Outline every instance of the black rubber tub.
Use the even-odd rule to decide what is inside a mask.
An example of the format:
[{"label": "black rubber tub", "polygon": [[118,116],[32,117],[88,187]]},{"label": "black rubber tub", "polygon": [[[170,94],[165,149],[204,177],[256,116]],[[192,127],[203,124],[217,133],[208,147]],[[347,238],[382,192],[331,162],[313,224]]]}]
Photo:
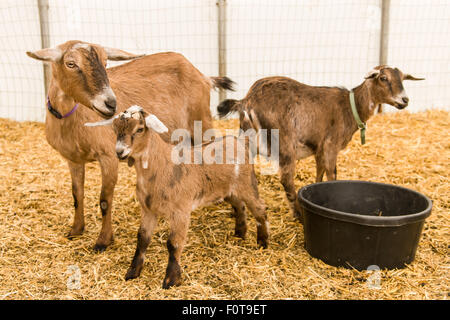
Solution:
[{"label": "black rubber tub", "polygon": [[415,191],[402,187],[379,183],[360,181],[331,181],[308,185],[299,190],[298,197],[302,208],[306,250],[314,257],[318,258],[331,265],[364,270],[374,264],[381,269],[403,268],[408,263],[413,262],[425,219],[431,214],[432,203],[429,198]]}]

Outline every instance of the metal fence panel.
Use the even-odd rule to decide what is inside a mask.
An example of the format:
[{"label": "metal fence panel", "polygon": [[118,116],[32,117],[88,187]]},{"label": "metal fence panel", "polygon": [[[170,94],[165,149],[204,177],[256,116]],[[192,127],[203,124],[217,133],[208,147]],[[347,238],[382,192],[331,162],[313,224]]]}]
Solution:
[{"label": "metal fence panel", "polygon": [[[309,84],[353,87],[362,82],[364,73],[380,63],[381,0],[226,0],[225,34],[226,50],[224,57],[228,76],[237,82],[237,92],[226,94],[232,98],[242,98],[254,81],[265,76],[284,75]],[[203,74],[211,76],[219,74],[218,7],[215,0],[64,0],[49,0],[48,18],[49,42],[53,46],[71,39],[77,39],[114,47],[137,53],[154,53],[164,51],[182,52]],[[446,0],[390,0],[390,6],[387,59],[388,63],[414,75],[427,77],[426,81],[404,83],[411,100],[409,110],[418,111],[434,108],[450,109],[450,76],[450,2]],[[0,0],[0,116],[17,120],[32,120],[43,121],[45,116],[45,95],[42,64],[27,57],[24,51],[40,49],[41,41],[38,0]],[[218,101],[218,94],[213,91],[211,102],[213,115]]]},{"label": "metal fence panel", "polygon": [[45,115],[44,104],[44,92],[43,69],[41,63],[37,63],[28,57],[25,52],[31,48],[35,48],[39,49],[41,44],[40,39],[39,17],[37,3],[36,1],[22,0],[2,0],[0,3],[0,51],[0,117],[10,118],[17,120],[35,120],[42,121]]},{"label": "metal fence panel", "polygon": [[378,64],[380,20],[380,6],[378,0],[362,1],[337,1],[333,0],[303,1],[288,0],[282,1],[260,0],[230,0],[229,4],[228,41],[227,45],[228,55],[228,72],[230,77],[239,83],[239,91],[230,96],[243,97],[254,81],[262,77],[274,75],[289,76],[301,82],[313,85],[330,85],[355,86],[361,82],[365,73]]},{"label": "metal fence panel", "polygon": [[450,111],[450,2],[446,0],[431,0],[427,1],[415,0],[396,0],[391,2],[389,44],[389,64],[397,66],[403,71],[425,77],[426,81],[411,81],[404,85],[411,101],[408,111],[418,111],[435,108],[443,108]]}]

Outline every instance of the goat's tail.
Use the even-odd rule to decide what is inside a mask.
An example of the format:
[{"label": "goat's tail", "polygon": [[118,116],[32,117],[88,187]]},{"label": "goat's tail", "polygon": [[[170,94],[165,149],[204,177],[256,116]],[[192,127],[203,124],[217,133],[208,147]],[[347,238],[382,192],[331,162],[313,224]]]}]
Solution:
[{"label": "goat's tail", "polygon": [[225,77],[210,77],[210,79],[212,83],[212,87],[215,88],[223,89],[233,91],[235,91],[234,86],[235,82],[230,79],[231,78]]},{"label": "goat's tail", "polygon": [[224,117],[230,113],[234,112],[238,112],[242,111],[242,105],[241,100],[227,99],[225,100],[224,100],[218,105],[217,109],[219,117],[219,118],[223,118]]}]

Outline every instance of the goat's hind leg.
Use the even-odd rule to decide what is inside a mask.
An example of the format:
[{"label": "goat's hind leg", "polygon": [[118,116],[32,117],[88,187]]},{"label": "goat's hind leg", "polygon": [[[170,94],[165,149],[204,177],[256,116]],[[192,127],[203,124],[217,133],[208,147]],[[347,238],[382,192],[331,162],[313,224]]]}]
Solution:
[{"label": "goat's hind leg", "polygon": [[72,182],[72,192],[74,203],[75,213],[74,218],[73,225],[68,235],[69,240],[70,239],[83,233],[85,225],[84,216],[84,190],[85,168],[85,164],[79,164],[69,161],[68,160],[68,165],[70,170]]},{"label": "goat's hind leg", "polygon": [[253,170],[251,177],[250,186],[244,186],[245,190],[240,193],[240,197],[257,221],[257,244],[264,248],[268,248],[269,236],[269,224],[267,219],[266,208],[259,195],[256,176]]},{"label": "goat's hind leg", "polygon": [[287,162],[280,162],[280,169],[281,183],[283,186],[292,211],[293,211],[293,216],[301,222],[303,221],[300,205],[298,200],[294,182],[294,178],[296,161],[291,159]]},{"label": "goat's hind leg", "polygon": [[268,248],[269,236],[269,225],[266,214],[265,209],[265,205],[261,201],[261,200],[257,198],[253,198],[253,199],[245,201],[246,204],[249,210],[255,218],[257,222],[257,243],[260,247],[264,248]]},{"label": "goat's hind leg", "polygon": [[337,152],[334,147],[327,144],[323,151],[315,155],[316,165],[316,171],[317,173],[316,178],[316,182],[321,182],[323,179],[324,173],[326,173],[327,179],[328,181],[332,181],[337,179],[337,171],[336,167],[338,150]]},{"label": "goat's hind leg", "polygon": [[245,208],[244,202],[235,196],[232,195],[223,199],[232,205],[234,212],[234,216],[236,220],[235,223],[235,236],[245,239],[247,228]]},{"label": "goat's hind leg", "polygon": [[166,273],[165,278],[162,285],[163,289],[167,289],[173,286],[177,286],[181,284],[181,273],[180,260],[182,251],[186,242],[187,234],[189,226],[190,220],[190,213],[183,213],[177,214],[173,213],[170,219],[171,231],[167,244],[167,248],[169,253],[168,264],[166,269]]}]

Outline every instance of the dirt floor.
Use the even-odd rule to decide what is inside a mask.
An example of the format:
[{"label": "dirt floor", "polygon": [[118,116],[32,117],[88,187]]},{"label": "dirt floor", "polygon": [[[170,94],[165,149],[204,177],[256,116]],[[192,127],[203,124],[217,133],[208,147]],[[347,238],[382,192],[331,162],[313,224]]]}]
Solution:
[{"label": "dirt floor", "polygon": [[[121,163],[113,213],[115,243],[103,253],[95,253],[92,249],[101,225],[101,216],[99,208],[100,170],[96,163],[87,165],[85,200],[86,230],[82,236],[73,240],[66,239],[73,217],[73,204],[69,171],[63,158],[46,143],[43,123],[21,123],[0,119],[0,299],[447,299],[450,291],[449,267],[450,151],[450,113],[441,110],[414,114],[403,112],[376,116],[369,121],[366,145],[361,146],[358,132],[347,148],[338,155],[338,178],[367,180],[397,184],[422,192],[433,200],[433,213],[426,221],[415,261],[402,270],[381,271],[379,288],[368,287],[372,273],[332,267],[308,255],[304,248],[303,226],[292,218],[277,175],[268,176],[258,175],[260,192],[267,205],[271,231],[271,242],[268,250],[258,249],[256,245],[256,226],[253,218],[249,216],[249,232],[245,241],[233,236],[234,224],[229,205],[221,204],[193,211],[188,243],[182,255],[182,286],[165,290],[161,288],[167,262],[166,240],[168,235],[168,226],[163,220],[157,228],[147,254],[141,278],[125,282],[124,277],[134,253],[140,217],[140,208],[135,195],[135,172]],[[313,158],[298,161],[296,183],[298,188],[314,182],[315,168]],[[236,121],[219,121],[215,126],[223,128],[236,127]],[[79,277],[79,287],[73,280]]]}]

